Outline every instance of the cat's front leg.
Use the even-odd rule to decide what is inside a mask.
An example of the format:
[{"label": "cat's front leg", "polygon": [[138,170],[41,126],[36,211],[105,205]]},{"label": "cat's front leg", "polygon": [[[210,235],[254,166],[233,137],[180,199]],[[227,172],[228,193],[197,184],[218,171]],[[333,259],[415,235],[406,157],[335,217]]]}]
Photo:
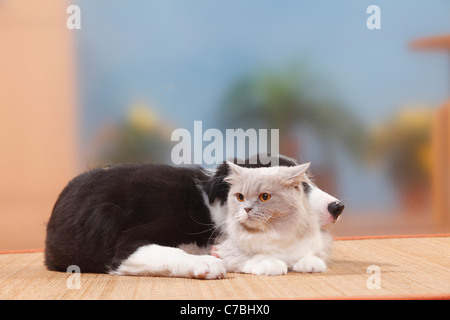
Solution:
[{"label": "cat's front leg", "polygon": [[274,257],[261,254],[259,254],[252,257],[243,263],[242,267],[240,271],[244,273],[259,275],[274,276],[285,275],[288,269],[286,263]]},{"label": "cat's front leg", "polygon": [[302,258],[297,262],[295,263],[293,267],[293,271],[297,272],[308,273],[314,273],[325,272],[327,268],[326,264],[323,259],[313,255],[309,255]]}]

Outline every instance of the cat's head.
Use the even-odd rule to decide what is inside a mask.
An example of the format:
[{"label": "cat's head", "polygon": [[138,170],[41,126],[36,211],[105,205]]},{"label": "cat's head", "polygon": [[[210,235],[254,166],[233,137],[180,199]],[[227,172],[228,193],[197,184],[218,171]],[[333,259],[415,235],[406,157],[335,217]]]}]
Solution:
[{"label": "cat's head", "polygon": [[306,173],[310,163],[289,167],[277,167],[243,168],[228,161],[231,172],[225,180],[231,185],[228,197],[229,221],[249,232],[262,232],[270,230],[281,232],[291,230],[303,230],[315,226],[319,227],[319,217],[311,207],[304,184],[308,179]]}]

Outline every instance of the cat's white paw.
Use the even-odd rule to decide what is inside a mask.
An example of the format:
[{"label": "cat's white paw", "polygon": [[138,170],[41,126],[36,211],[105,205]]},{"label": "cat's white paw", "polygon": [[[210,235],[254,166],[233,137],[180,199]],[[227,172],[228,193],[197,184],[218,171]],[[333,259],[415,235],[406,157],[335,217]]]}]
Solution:
[{"label": "cat's white paw", "polygon": [[272,257],[265,257],[267,256],[262,257],[256,256],[247,261],[242,268],[242,272],[252,274],[259,275],[274,276],[285,275],[287,272],[287,265],[282,261]]},{"label": "cat's white paw", "polygon": [[193,269],[193,277],[200,279],[220,279],[225,278],[226,274],[226,269],[225,265],[223,261],[213,256],[208,256],[198,256],[198,260]]},{"label": "cat's white paw", "polygon": [[292,267],[295,272],[312,273],[325,272],[327,268],[326,264],[325,263],[322,259],[315,256],[308,256],[301,259]]}]

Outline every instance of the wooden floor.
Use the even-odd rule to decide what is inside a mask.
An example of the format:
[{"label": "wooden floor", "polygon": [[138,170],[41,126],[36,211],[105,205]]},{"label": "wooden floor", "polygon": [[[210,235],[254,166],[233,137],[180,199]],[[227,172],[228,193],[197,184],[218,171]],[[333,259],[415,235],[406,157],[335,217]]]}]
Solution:
[{"label": "wooden floor", "polygon": [[443,236],[348,240],[336,240],[327,272],[320,274],[306,274],[290,273],[284,276],[271,277],[240,274],[228,274],[227,278],[222,280],[200,280],[176,278],[119,276],[80,273],[79,282],[75,281],[74,274],[47,271],[43,265],[43,252],[0,254],[0,299],[226,299],[300,299],[357,298],[450,298],[450,235]]},{"label": "wooden floor", "polygon": [[341,216],[338,223],[326,226],[334,237],[347,237],[351,236],[355,237],[366,236],[392,235],[405,234],[409,235],[432,234],[439,234],[450,233],[450,224],[438,224],[430,212],[419,213],[413,214],[400,211],[393,212],[364,212],[364,215],[357,212],[349,212]]}]

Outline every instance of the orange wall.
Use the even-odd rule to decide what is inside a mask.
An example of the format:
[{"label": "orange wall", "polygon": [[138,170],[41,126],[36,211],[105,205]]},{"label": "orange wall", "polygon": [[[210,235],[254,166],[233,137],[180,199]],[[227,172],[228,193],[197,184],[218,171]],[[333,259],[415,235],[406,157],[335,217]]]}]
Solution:
[{"label": "orange wall", "polygon": [[45,224],[48,219],[56,197],[67,182],[74,175],[76,164],[76,115],[73,33],[67,29],[66,24],[68,3],[60,0],[41,0],[37,1],[19,0],[0,1],[0,192],[0,249],[43,248],[45,235]]}]

